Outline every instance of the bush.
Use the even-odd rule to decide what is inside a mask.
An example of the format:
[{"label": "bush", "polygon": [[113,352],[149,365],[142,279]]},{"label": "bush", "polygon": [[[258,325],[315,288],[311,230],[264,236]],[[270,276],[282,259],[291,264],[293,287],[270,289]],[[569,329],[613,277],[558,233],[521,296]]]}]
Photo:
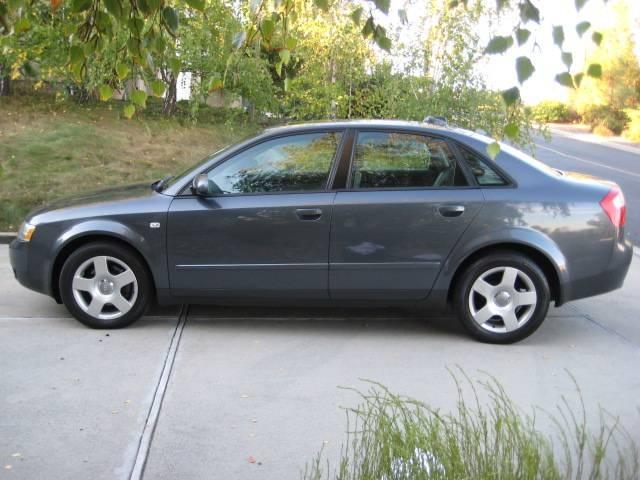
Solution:
[{"label": "bush", "polygon": [[421,402],[393,394],[384,386],[373,382],[368,392],[355,391],[361,396],[361,405],[347,411],[347,440],[343,445],[341,457],[332,472],[329,462],[324,462],[321,453],[308,465],[303,474],[305,480],[335,479],[346,480],[493,479],[507,480],[526,479],[537,480],[584,479],[637,479],[640,472],[638,449],[631,435],[614,419],[602,412],[600,428],[593,431],[587,428],[585,409],[581,399],[577,409],[564,398],[558,407],[559,417],[543,411],[558,435],[546,436],[536,426],[536,411],[531,415],[523,414],[494,378],[489,378],[478,391],[475,383],[468,379],[463,383],[454,377],[458,392],[457,408],[451,413],[443,413]]},{"label": "bush", "polygon": [[624,111],[629,118],[629,121],[623,135],[626,139],[636,142],[640,142],[640,109],[629,109]]},{"label": "bush", "polygon": [[582,117],[583,122],[589,124],[594,130],[598,127],[605,127],[618,136],[624,129],[629,119],[628,115],[623,111],[619,110],[607,105],[593,105],[585,108]]},{"label": "bush", "polygon": [[577,119],[576,113],[570,107],[563,103],[558,101],[544,101],[531,108],[531,113],[534,120],[540,123],[564,123],[571,122]]}]

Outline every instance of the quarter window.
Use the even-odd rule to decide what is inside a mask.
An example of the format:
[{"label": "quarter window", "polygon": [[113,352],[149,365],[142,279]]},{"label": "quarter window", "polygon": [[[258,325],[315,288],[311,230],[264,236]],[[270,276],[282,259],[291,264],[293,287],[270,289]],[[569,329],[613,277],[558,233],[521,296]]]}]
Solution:
[{"label": "quarter window", "polygon": [[325,189],[332,161],[341,137],[340,132],[323,132],[288,136],[267,141],[246,150],[233,157],[208,173],[210,191],[221,193],[291,192]]},{"label": "quarter window", "polygon": [[358,189],[376,188],[447,187],[468,185],[465,177],[458,167],[453,154],[445,141],[421,135],[391,132],[361,132],[358,134],[351,176],[351,188]]},{"label": "quarter window", "polygon": [[493,186],[506,185],[507,183],[498,173],[479,157],[479,155],[465,148],[460,148],[461,152],[471,171],[479,185],[484,186]]}]

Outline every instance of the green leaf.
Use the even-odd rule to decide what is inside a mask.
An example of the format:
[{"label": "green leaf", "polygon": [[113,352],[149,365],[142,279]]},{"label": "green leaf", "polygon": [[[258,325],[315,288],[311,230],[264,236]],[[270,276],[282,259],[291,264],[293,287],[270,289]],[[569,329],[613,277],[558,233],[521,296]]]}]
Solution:
[{"label": "green leaf", "polygon": [[495,159],[500,152],[501,148],[498,142],[493,142],[486,147],[486,151],[489,156],[492,160],[496,160]]},{"label": "green leaf", "polygon": [[563,72],[563,73],[556,75],[555,80],[560,84],[566,87],[572,88],[576,88],[574,83],[573,78],[569,72]]},{"label": "green leaf", "polygon": [[99,94],[99,97],[101,101],[106,101],[110,99],[113,95],[113,90],[111,86],[104,84],[100,86],[99,86],[98,90]]},{"label": "green leaf", "polygon": [[121,5],[119,0],[104,0],[104,5],[109,13],[118,19],[122,18],[122,5]]},{"label": "green leaf", "polygon": [[328,0],[314,0],[314,3],[316,6],[317,7],[323,11],[327,12],[329,9],[329,4]]},{"label": "green leaf", "polygon": [[361,22],[360,21],[363,11],[363,7],[358,7],[352,11],[350,15],[353,22],[357,25]]},{"label": "green leaf", "polygon": [[520,92],[518,87],[512,87],[512,88],[505,90],[501,93],[503,100],[507,106],[514,105],[520,98]]},{"label": "green leaf", "polygon": [[170,30],[174,33],[177,31],[179,22],[178,17],[176,11],[172,8],[167,6],[163,9],[162,13],[162,17],[165,23]]},{"label": "green leaf", "polygon": [[261,29],[263,38],[267,40],[269,40],[275,28],[275,23],[270,19],[264,19],[261,24]]},{"label": "green leaf", "polygon": [[24,32],[30,29],[31,25],[31,23],[29,19],[25,17],[22,17],[17,20],[14,24],[14,31],[20,33]]},{"label": "green leaf", "polygon": [[84,51],[81,47],[77,45],[74,45],[70,47],[69,54],[69,60],[71,64],[79,64],[83,62],[85,57],[84,52]]},{"label": "green leaf", "polygon": [[531,34],[531,31],[527,29],[522,29],[518,28],[516,31],[516,37],[518,45],[519,46],[521,46],[526,43],[529,38]]},{"label": "green leaf", "polygon": [[275,65],[276,72],[280,78],[281,76],[282,78],[282,62],[277,62]]},{"label": "green leaf", "polygon": [[576,26],[576,31],[579,36],[582,37],[591,26],[591,23],[587,21],[579,22]]},{"label": "green leaf", "polygon": [[567,69],[570,69],[573,63],[573,57],[572,53],[568,52],[562,52],[561,57],[561,58]]},{"label": "green leaf", "polygon": [[377,45],[382,49],[389,52],[391,48],[391,40],[387,37],[385,28],[377,25],[374,33],[374,39]]},{"label": "green leaf", "polygon": [[603,39],[603,34],[599,32],[593,32],[592,36],[592,40],[596,45],[600,46],[601,43]]},{"label": "green leaf", "polygon": [[168,62],[169,65],[174,75],[177,75],[180,71],[182,66],[181,61],[177,58],[171,58]]},{"label": "green leaf", "polygon": [[518,137],[519,133],[520,130],[518,125],[514,123],[510,123],[505,126],[504,131],[505,135],[509,138],[511,139],[515,139]]},{"label": "green leaf", "polygon": [[288,37],[285,42],[285,44],[286,48],[290,50],[294,50],[297,45],[297,41],[296,38],[292,37]]},{"label": "green leaf", "polygon": [[602,66],[599,64],[590,64],[588,67],[587,71],[587,75],[594,78],[601,78],[602,74]]},{"label": "green leaf", "polygon": [[291,57],[290,52],[288,49],[283,49],[279,51],[279,55],[281,60],[284,65],[288,65]]},{"label": "green leaf", "polygon": [[123,112],[124,116],[128,119],[131,119],[135,113],[136,109],[134,105],[130,104],[128,104],[123,108]]},{"label": "green leaf", "polygon": [[286,77],[284,80],[284,82],[283,87],[285,92],[289,91],[290,80],[289,77]]},{"label": "green leaf", "polygon": [[147,93],[141,90],[136,90],[131,93],[131,99],[132,103],[142,108],[146,108]]},{"label": "green leaf", "polygon": [[373,34],[375,26],[374,20],[372,16],[369,16],[363,27],[362,31],[362,35],[366,38],[372,34]]},{"label": "green leaf", "polygon": [[71,7],[71,11],[75,13],[79,13],[88,10],[92,5],[92,0],[72,0]]},{"label": "green leaf", "polygon": [[185,0],[186,3],[192,8],[199,11],[203,11],[205,7],[205,1],[203,0]]},{"label": "green leaf", "polygon": [[582,9],[587,2],[589,0],[575,0],[575,6],[578,11]]},{"label": "green leaf", "polygon": [[376,6],[376,8],[385,14],[388,14],[390,5],[390,0],[373,0],[373,1]]},{"label": "green leaf", "polygon": [[492,38],[486,48],[484,52],[491,54],[498,54],[503,53],[509,49],[513,44],[513,38],[504,36],[497,36]]},{"label": "green leaf", "polygon": [[584,73],[581,72],[574,75],[574,82],[577,88],[578,87],[579,87],[584,76]]},{"label": "green leaf", "polygon": [[116,72],[119,80],[124,80],[127,76],[129,72],[129,68],[127,64],[123,63],[118,63],[116,67]]},{"label": "green leaf", "polygon": [[405,9],[398,9],[398,16],[402,25],[404,25],[408,24],[408,17]]},{"label": "green leaf", "polygon": [[164,93],[166,88],[165,83],[158,79],[151,81],[150,86],[153,94],[157,97],[161,97]]},{"label": "green leaf", "polygon": [[524,56],[516,58],[516,67],[519,84],[523,84],[527,79],[529,79],[534,72],[535,68],[529,58]]},{"label": "green leaf", "polygon": [[525,0],[519,4],[520,14],[521,20],[524,22],[533,21],[536,23],[540,23],[540,14],[539,9],[532,4],[530,0]]},{"label": "green leaf", "polygon": [[554,43],[559,47],[562,48],[565,39],[564,30],[562,26],[554,26],[552,31],[552,35]]},{"label": "green leaf", "polygon": [[232,44],[235,49],[239,49],[243,47],[245,43],[247,35],[246,36],[246,31],[242,30],[233,35]]}]

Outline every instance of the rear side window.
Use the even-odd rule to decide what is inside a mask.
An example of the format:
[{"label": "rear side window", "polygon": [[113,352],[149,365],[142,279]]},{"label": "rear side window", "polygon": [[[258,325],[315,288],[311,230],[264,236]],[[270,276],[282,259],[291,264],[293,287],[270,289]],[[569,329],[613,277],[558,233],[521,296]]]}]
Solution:
[{"label": "rear side window", "polygon": [[460,147],[464,159],[479,185],[484,186],[495,186],[506,185],[507,183],[498,173],[483,161],[479,155],[463,147]]},{"label": "rear side window", "polygon": [[430,187],[434,188],[460,186],[466,186],[467,182],[455,159],[454,155],[445,141],[422,135],[392,132],[365,132],[358,133],[351,175],[350,187],[354,189]]},{"label": "rear side window", "polygon": [[331,165],[341,138],[341,132],[324,132],[320,133],[301,134],[278,138],[261,143],[242,152],[210,171],[208,175],[211,190],[222,193],[256,193],[279,192],[296,192],[310,190],[320,190],[326,187]]}]

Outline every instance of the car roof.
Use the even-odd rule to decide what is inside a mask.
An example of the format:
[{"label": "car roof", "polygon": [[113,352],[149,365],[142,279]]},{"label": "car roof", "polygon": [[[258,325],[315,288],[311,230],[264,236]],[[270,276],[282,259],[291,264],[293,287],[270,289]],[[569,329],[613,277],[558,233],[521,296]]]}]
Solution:
[{"label": "car roof", "polygon": [[275,133],[283,133],[301,130],[307,130],[323,128],[398,128],[422,130],[427,131],[431,130],[435,132],[452,131],[455,129],[417,121],[397,120],[378,120],[356,119],[350,120],[342,120],[322,121],[304,122],[272,127],[265,129],[264,133],[274,134]]}]

